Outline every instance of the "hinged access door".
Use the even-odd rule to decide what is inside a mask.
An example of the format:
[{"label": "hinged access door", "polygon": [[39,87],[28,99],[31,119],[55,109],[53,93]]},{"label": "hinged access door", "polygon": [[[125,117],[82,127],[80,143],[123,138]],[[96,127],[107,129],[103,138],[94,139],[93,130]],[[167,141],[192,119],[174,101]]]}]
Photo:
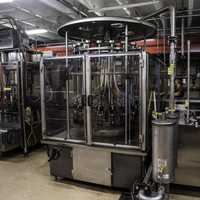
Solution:
[{"label": "hinged access door", "polygon": [[103,145],[121,147],[128,147],[145,149],[146,126],[147,126],[146,120],[147,114],[146,108],[147,98],[146,100],[147,92],[147,71],[146,54],[141,52],[128,52],[130,53],[116,54],[86,55],[86,88],[87,104],[86,108],[87,112],[87,143],[90,144]]},{"label": "hinged access door", "polygon": [[85,142],[85,122],[85,85],[84,56],[72,56],[65,58],[54,58],[46,59],[42,62],[41,67],[41,85],[42,107],[43,113],[42,117],[43,123],[43,130],[44,138],[67,141],[76,142]]}]

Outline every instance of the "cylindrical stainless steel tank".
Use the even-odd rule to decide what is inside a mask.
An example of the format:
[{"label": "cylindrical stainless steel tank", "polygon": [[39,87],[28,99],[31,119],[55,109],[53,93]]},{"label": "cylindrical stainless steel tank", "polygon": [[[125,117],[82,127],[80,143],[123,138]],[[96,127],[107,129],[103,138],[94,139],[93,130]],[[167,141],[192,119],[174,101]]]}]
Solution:
[{"label": "cylindrical stainless steel tank", "polygon": [[175,160],[176,154],[175,140],[176,130],[177,125],[175,120],[165,119],[167,120],[154,120],[152,123],[152,146],[153,172],[153,178],[155,182],[161,183],[168,184],[174,181],[175,177],[175,168],[176,164]]},{"label": "cylindrical stainless steel tank", "polygon": [[170,119],[174,121],[177,125],[175,131],[176,129],[175,134],[175,147],[174,145],[175,149],[175,154],[174,158],[175,162],[175,167],[177,167],[178,163],[178,122],[179,116],[178,118],[178,113],[172,113],[170,114],[169,114],[165,117],[168,119]]}]

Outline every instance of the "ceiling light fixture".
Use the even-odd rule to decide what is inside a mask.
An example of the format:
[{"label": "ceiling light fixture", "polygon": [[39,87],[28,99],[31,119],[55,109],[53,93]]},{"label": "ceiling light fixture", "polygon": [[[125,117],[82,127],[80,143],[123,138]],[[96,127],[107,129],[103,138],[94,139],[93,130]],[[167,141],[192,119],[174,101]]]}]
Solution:
[{"label": "ceiling light fixture", "polygon": [[87,11],[89,12],[100,12],[109,11],[122,9],[127,8],[133,8],[147,6],[156,4],[160,3],[160,0],[156,0],[154,1],[140,2],[141,3],[126,4],[119,5],[117,6],[105,7],[98,9],[91,9]]},{"label": "ceiling light fixture", "polygon": [[45,29],[33,29],[31,30],[26,30],[26,33],[29,35],[34,35],[46,33],[49,31]]},{"label": "ceiling light fixture", "polygon": [[11,3],[15,0],[0,0],[0,4],[3,3]]}]

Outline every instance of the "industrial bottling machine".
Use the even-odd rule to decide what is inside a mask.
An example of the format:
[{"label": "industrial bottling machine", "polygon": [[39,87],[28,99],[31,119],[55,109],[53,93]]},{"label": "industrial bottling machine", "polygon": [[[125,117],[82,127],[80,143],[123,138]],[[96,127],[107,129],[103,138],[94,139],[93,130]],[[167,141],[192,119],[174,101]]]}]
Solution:
[{"label": "industrial bottling machine", "polygon": [[[137,199],[164,199],[166,191],[165,186],[174,180],[174,174],[176,154],[174,154],[175,138],[176,120],[164,116],[158,120],[157,112],[165,112],[165,107],[162,103],[166,97],[160,94],[166,93],[166,84],[168,76],[162,61],[158,58],[147,53],[144,48],[139,48],[131,42],[155,37],[156,29],[154,25],[142,20],[138,20],[116,17],[97,17],[77,20],[67,23],[59,28],[58,33],[66,39],[66,56],[47,58],[42,59],[40,69],[43,142],[48,145],[48,151],[51,175],[57,178],[66,178],[104,185],[122,188],[129,188],[133,186],[137,192],[133,192]],[[171,69],[175,66],[175,29],[173,23],[170,42],[171,47],[170,62]],[[152,173],[155,184],[154,192],[148,193],[138,182],[148,183]],[[169,10],[173,22],[175,14],[174,8],[170,7],[152,15],[153,16]],[[173,95],[169,95],[172,102],[168,115],[173,117]],[[152,119],[153,109],[156,116],[153,122],[153,135],[152,132]],[[151,165],[151,152],[153,148],[153,162]],[[169,77],[173,80],[173,75]]]},{"label": "industrial bottling machine", "polygon": [[41,131],[39,131],[41,126],[40,119],[40,107],[39,63],[33,63],[31,57],[33,53],[29,48],[29,40],[25,32],[16,22],[12,17],[1,17],[0,20],[0,91],[0,154],[7,152],[20,147],[24,150],[24,154],[28,152],[29,148],[39,143],[41,138]]}]

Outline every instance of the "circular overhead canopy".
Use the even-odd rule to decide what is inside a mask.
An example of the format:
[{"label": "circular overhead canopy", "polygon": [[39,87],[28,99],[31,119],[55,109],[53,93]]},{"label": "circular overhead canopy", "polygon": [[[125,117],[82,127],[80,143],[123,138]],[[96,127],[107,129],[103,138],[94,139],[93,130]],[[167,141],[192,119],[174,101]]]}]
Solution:
[{"label": "circular overhead canopy", "polygon": [[126,18],[114,17],[94,17],[92,18],[86,18],[69,22],[61,26],[58,30],[59,35],[64,36],[67,31],[68,33],[68,38],[74,40],[88,40],[92,41],[97,40],[124,40],[125,34],[125,26],[128,25],[128,36],[130,40],[138,40],[151,37],[156,34],[156,30],[155,26],[147,22],[136,20]]}]

